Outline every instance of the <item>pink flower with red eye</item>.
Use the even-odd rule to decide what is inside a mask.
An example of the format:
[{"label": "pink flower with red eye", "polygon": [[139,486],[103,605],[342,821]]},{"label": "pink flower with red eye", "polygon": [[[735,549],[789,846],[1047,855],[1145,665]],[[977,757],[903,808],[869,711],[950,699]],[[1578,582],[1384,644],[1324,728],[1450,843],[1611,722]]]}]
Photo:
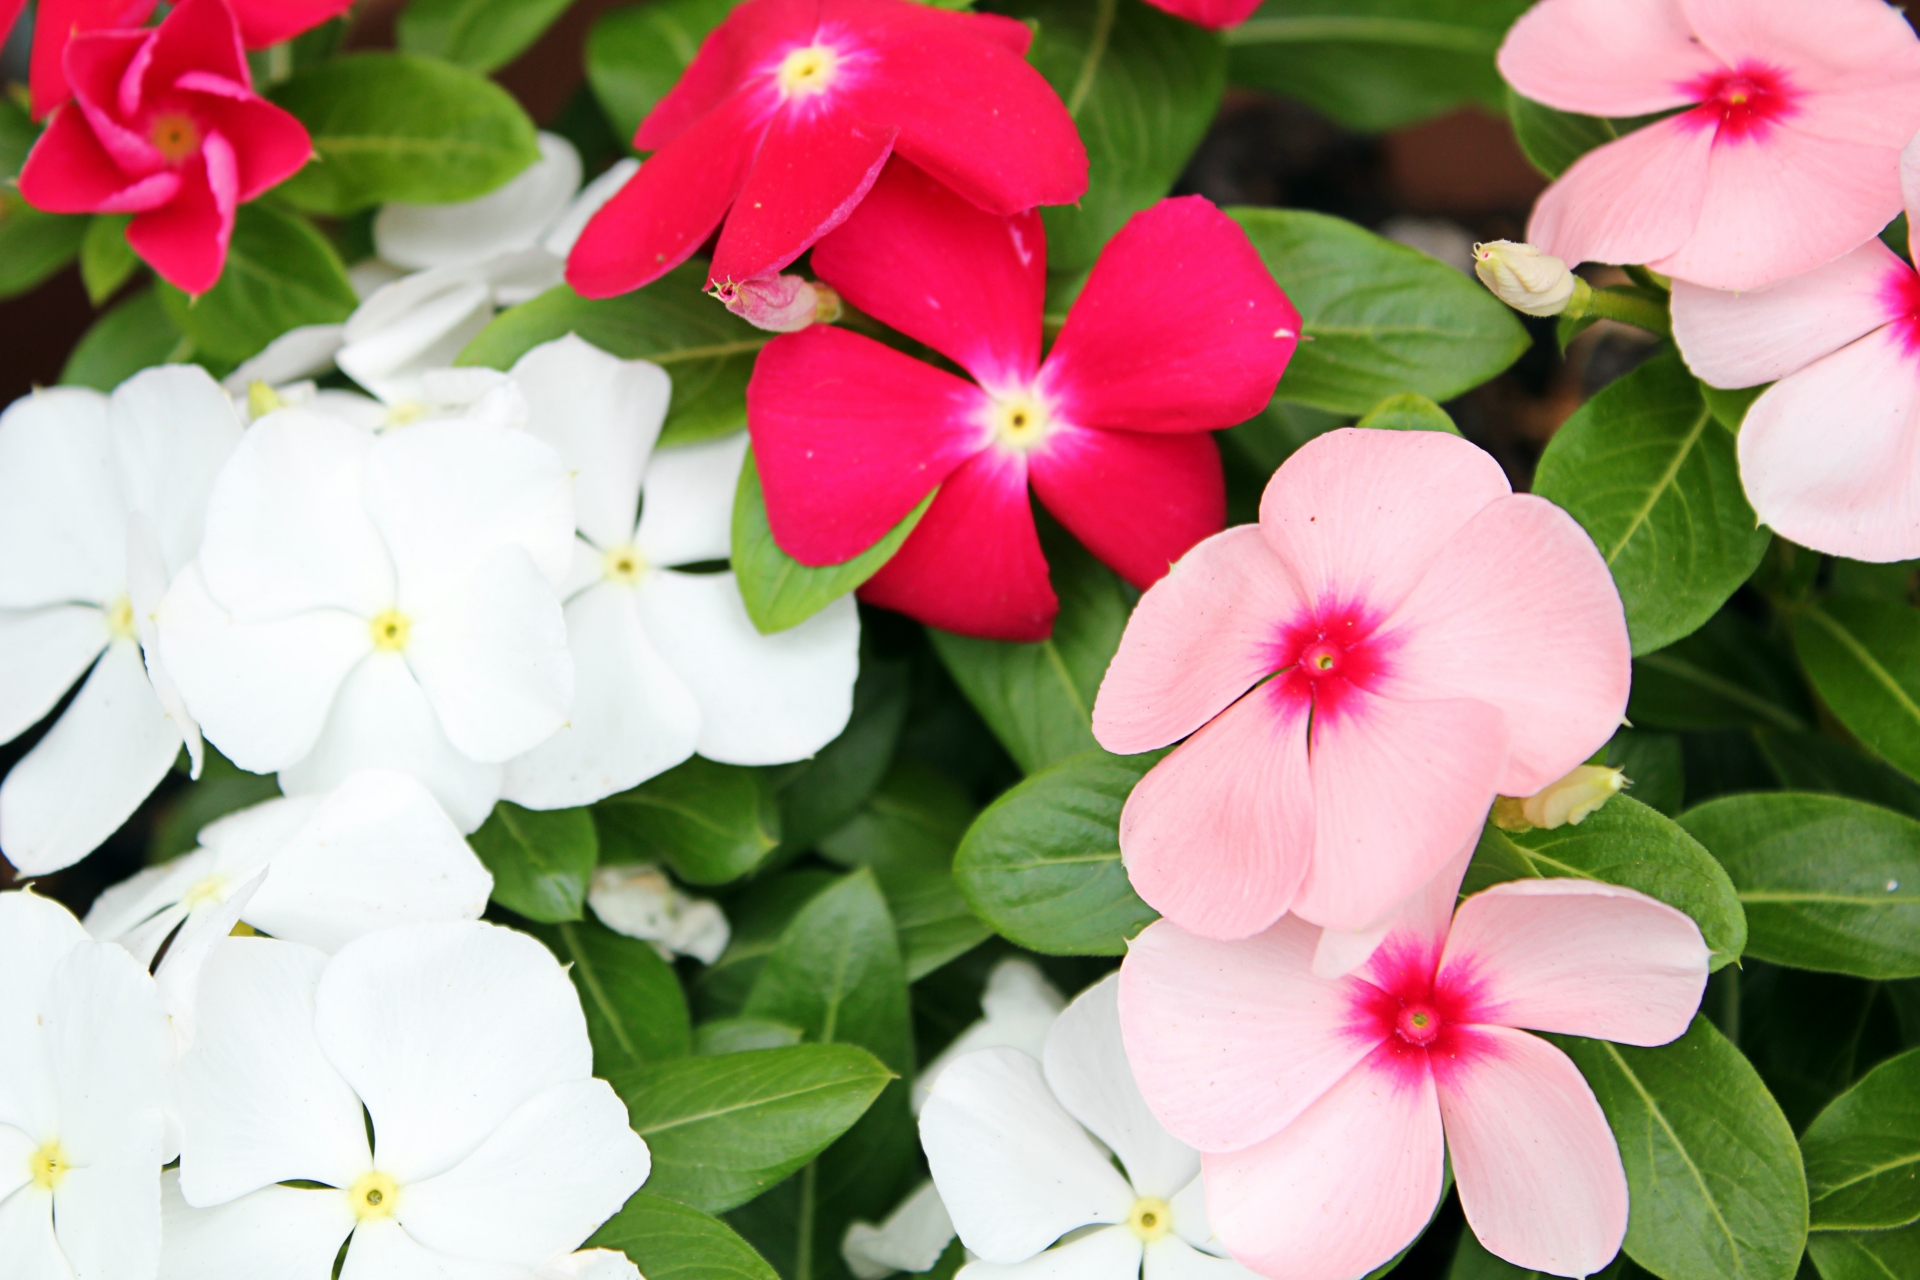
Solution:
[{"label": "pink flower with red eye", "polygon": [[1247,20],[1260,5],[1263,0],[1146,0],[1149,4],[1203,27],[1218,30],[1233,27]]},{"label": "pink flower with red eye", "polygon": [[296,172],[313,155],[309,133],[292,115],[256,96],[235,18],[221,0],[183,0],[157,28],[101,31],[75,36],[66,47],[65,68],[77,99],[60,108],[28,157],[18,180],[22,197],[38,209],[60,213],[132,213],[129,243],[162,277],[190,294],[204,293],[221,277],[237,208]]},{"label": "pink flower with red eye", "polygon": [[1129,755],[1188,739],[1139,782],[1121,814],[1120,845],[1131,881],[1144,900],[1188,931],[1224,940],[1255,935],[1288,911],[1336,931],[1370,930],[1476,838],[1496,794],[1530,795],[1558,779],[1604,744],[1622,720],[1631,672],[1623,608],[1604,560],[1566,512],[1537,497],[1512,494],[1500,467],[1481,449],[1446,433],[1342,429],[1317,438],[1289,457],[1266,487],[1258,525],[1233,528],[1201,543],[1139,601],[1095,701],[1092,730],[1103,748]]},{"label": "pink flower with red eye", "polygon": [[[1792,541],[1819,551],[1862,561],[1887,562],[1920,556],[1920,472],[1912,460],[1920,438],[1920,273],[1875,237],[1838,260],[1761,290],[1733,294],[1675,281],[1672,304],[1675,337],[1693,373],[1714,387],[1733,388],[1775,383],[1750,406],[1737,438],[1742,483],[1761,521]],[[1920,138],[1904,151],[1900,167],[1910,228],[1920,228]]]},{"label": "pink flower with red eye", "polygon": [[1568,262],[1642,263],[1674,277],[1721,289],[1751,289],[1832,260],[1876,235],[1901,208],[1895,155],[1920,125],[1920,42],[1899,11],[1875,0],[1542,0],[1512,27],[1497,57],[1500,71],[1519,93],[1564,111],[1626,118],[1685,108],[1582,157],[1539,199],[1526,239]]},{"label": "pink flower with red eye", "polygon": [[1576,1278],[1599,1271],[1621,1246],[1628,1215],[1628,1191],[1614,1136],[1589,1086],[1565,1054],[1527,1030],[1572,1034],[1643,1046],[1666,1044],[1686,1031],[1703,993],[1710,956],[1696,924],[1682,912],[1634,891],[1580,879],[1526,880],[1497,885],[1453,907],[1468,858],[1464,853],[1398,914],[1383,944],[1355,975],[1329,980],[1312,972],[1319,930],[1291,915],[1251,939],[1216,942],[1157,921],[1133,941],[1121,968],[1120,1013],[1128,1060],[1151,1111],[1174,1136],[1202,1151],[1209,1223],[1238,1262],[1277,1280],[1351,1280],[1388,1261],[1423,1230],[1442,1191],[1444,1153],[1449,1150],[1465,1218],[1488,1250],[1520,1267]]},{"label": "pink flower with red eye", "polygon": [[1058,607],[1040,547],[1028,489],[1101,560],[1142,588],[1224,521],[1224,480],[1211,430],[1240,422],[1264,409],[1297,342],[1300,319],[1239,227],[1201,197],[1165,200],[1132,218],[1103,250],[1046,360],[1041,359],[1046,266],[1043,224],[1034,211],[1003,218],[983,212],[909,165],[896,161],[842,228],[820,241],[811,259],[817,275],[859,309],[952,359],[972,376],[962,379],[860,335],[821,325],[777,338],[761,351],[747,394],[748,419],[773,537],[796,560],[814,566],[844,562],[875,544],[938,486],[940,492],[897,554],[862,588],[861,597],[945,629],[997,639],[1031,641],[1046,638]]},{"label": "pink flower with red eye", "polygon": [[1023,22],[995,15],[947,12],[910,0],[751,0],[734,9],[707,39],[677,85],[642,122],[633,142],[638,150],[655,152],[638,174],[590,223],[568,260],[568,282],[585,297],[606,297],[644,286],[680,264],[721,226],[709,276],[716,285],[740,283],[779,271],[853,212],[891,154],[899,154],[988,213],[1005,214],[1078,200],[1087,188],[1087,155],[1065,105],[1024,57],[1033,33]]}]

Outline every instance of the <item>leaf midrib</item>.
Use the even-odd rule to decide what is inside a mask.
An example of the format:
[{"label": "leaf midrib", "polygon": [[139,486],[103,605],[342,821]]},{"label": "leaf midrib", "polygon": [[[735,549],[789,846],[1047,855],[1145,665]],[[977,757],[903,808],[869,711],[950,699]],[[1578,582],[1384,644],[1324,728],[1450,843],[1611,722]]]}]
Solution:
[{"label": "leaf midrib", "polygon": [[1822,610],[1815,607],[1807,610],[1805,616],[1823,627],[1892,698],[1914,724],[1920,730],[1920,708],[1906,690],[1878,660],[1855,638],[1851,632]]},{"label": "leaf midrib", "polygon": [[1690,455],[1711,419],[1710,411],[1703,407],[1696,421],[1690,429],[1663,473],[1612,548],[1606,552],[1604,559],[1610,568],[1620,553],[1646,523],[1660,500],[1674,484],[1680,469]]},{"label": "leaf midrib", "polygon": [[683,1116],[664,1122],[646,1125],[635,1130],[643,1137],[753,1109],[759,1107],[827,1091],[846,1089],[861,1083],[857,1078],[823,1082],[776,1094],[760,1095],[737,1104]]}]

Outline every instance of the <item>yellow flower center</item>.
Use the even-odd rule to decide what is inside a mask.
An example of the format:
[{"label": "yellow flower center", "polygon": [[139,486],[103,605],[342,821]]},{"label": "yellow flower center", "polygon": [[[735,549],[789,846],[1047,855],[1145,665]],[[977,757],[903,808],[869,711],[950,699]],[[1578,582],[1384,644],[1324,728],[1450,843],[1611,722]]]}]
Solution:
[{"label": "yellow flower center", "polygon": [[630,585],[636,582],[648,567],[644,557],[631,545],[610,549],[603,555],[603,571],[607,579]]},{"label": "yellow flower center", "polygon": [[396,1181],[384,1173],[369,1172],[356,1181],[348,1192],[350,1207],[357,1218],[363,1221],[391,1216],[397,1207],[400,1189]]},{"label": "yellow flower center", "polygon": [[789,53],[779,67],[776,78],[782,93],[787,96],[805,96],[825,90],[831,84],[840,60],[832,49],[817,44],[796,49]]},{"label": "yellow flower center", "polygon": [[1141,1197],[1133,1206],[1128,1217],[1128,1227],[1144,1242],[1153,1242],[1166,1236],[1172,1229],[1172,1212],[1170,1204],[1166,1200],[1156,1197]]},{"label": "yellow flower center", "polygon": [[29,1158],[29,1172],[33,1181],[44,1190],[51,1191],[57,1187],[71,1167],[70,1161],[57,1139],[45,1144]]},{"label": "yellow flower center", "polygon": [[999,443],[1023,452],[1036,448],[1052,430],[1052,418],[1045,405],[1031,395],[1021,393],[995,402],[992,411],[992,425],[995,438]]},{"label": "yellow flower center", "polygon": [[115,640],[137,640],[138,636],[133,607],[130,598],[126,595],[121,595],[106,611],[106,624],[110,634]]},{"label": "yellow flower center", "polygon": [[177,164],[194,154],[200,147],[202,136],[199,126],[190,116],[180,112],[167,112],[156,116],[150,124],[149,140],[169,164]]},{"label": "yellow flower center", "polygon": [[386,425],[393,427],[406,426],[418,421],[427,416],[430,411],[429,405],[416,400],[404,400],[390,407],[386,415]]},{"label": "yellow flower center", "polygon": [[182,898],[182,904],[191,910],[203,906],[217,904],[226,901],[230,891],[230,881],[224,875],[213,873],[203,878],[188,889]]},{"label": "yellow flower center", "polygon": [[370,630],[375,648],[382,651],[399,652],[405,648],[410,637],[411,622],[407,616],[394,609],[389,609],[375,616],[369,623]]},{"label": "yellow flower center", "polygon": [[254,380],[248,384],[248,411],[250,418],[257,419],[284,407],[285,403],[272,386],[261,380]]}]

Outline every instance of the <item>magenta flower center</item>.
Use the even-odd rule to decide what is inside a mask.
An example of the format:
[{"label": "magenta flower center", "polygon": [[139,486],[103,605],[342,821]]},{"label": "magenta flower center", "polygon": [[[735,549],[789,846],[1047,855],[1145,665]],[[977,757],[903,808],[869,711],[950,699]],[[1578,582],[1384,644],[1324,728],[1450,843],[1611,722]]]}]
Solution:
[{"label": "magenta flower center", "polygon": [[1911,358],[1920,358],[1920,274],[1901,263],[1887,279],[1882,291],[1882,296],[1888,308],[1890,326],[1904,353]]},{"label": "magenta flower center", "polygon": [[1311,702],[1315,716],[1333,716],[1352,700],[1355,690],[1369,690],[1385,671],[1384,656],[1389,647],[1372,634],[1378,622],[1359,606],[1325,607],[1283,629],[1274,649],[1277,692],[1291,700]]},{"label": "magenta flower center", "polygon": [[1440,1014],[1432,1004],[1423,1001],[1406,1004],[1402,1007],[1395,1024],[1395,1031],[1402,1039],[1415,1046],[1424,1047],[1431,1044],[1439,1035],[1444,1024]]},{"label": "magenta flower center", "polygon": [[1731,140],[1764,139],[1775,124],[1797,113],[1797,97],[1783,72],[1762,64],[1748,62],[1733,70],[1712,73],[1686,86],[1686,91],[1700,100],[1698,105],[1682,117],[1697,127],[1714,127],[1717,139]]},{"label": "magenta flower center", "polygon": [[171,111],[160,113],[153,117],[148,130],[149,141],[169,165],[178,164],[193,155],[200,147],[202,136],[198,123],[185,112]]}]

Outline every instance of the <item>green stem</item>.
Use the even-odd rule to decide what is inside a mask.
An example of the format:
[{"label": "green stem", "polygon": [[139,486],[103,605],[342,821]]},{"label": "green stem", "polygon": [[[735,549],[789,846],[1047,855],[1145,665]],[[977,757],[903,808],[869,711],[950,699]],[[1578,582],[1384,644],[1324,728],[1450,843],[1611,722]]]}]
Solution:
[{"label": "green stem", "polygon": [[1595,290],[1583,280],[1577,283],[1575,292],[1564,314],[1575,319],[1591,316],[1630,324],[1662,337],[1671,337],[1671,322],[1668,308],[1636,292],[1611,289]]}]

